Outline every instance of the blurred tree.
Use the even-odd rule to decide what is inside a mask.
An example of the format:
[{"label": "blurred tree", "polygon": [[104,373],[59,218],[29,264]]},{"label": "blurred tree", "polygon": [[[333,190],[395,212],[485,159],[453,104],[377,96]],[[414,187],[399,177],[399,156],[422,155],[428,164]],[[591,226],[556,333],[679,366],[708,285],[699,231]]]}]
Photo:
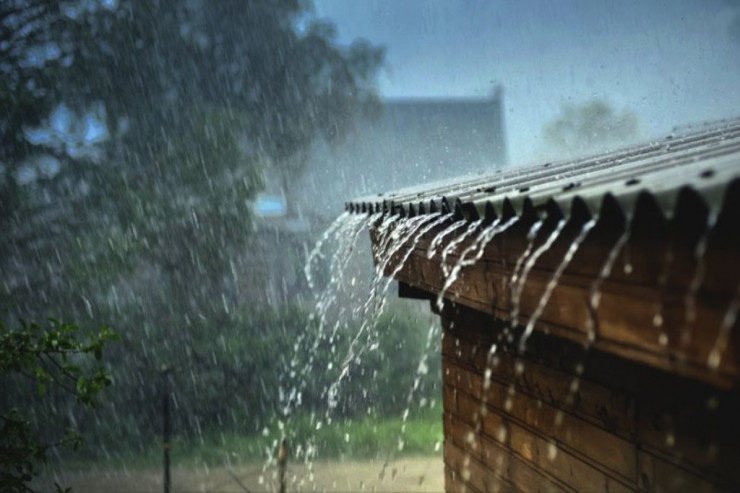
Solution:
[{"label": "blurred tree", "polygon": [[[133,416],[121,416],[114,427],[127,432],[126,422],[151,429],[155,418],[146,411],[154,391],[143,384],[163,361],[192,372],[192,384],[183,388],[182,401],[194,403],[189,409],[220,421],[235,397],[228,384],[245,371],[238,365],[284,351],[297,327],[250,345],[249,329],[260,335],[271,330],[236,285],[236,269],[252,238],[251,203],[267,175],[276,175],[286,189],[305,166],[308,149],[314,140],[340,141],[358,113],[377,110],[376,78],[384,50],[361,41],[346,47],[336,45],[334,28],[326,22],[311,22],[310,3],[303,0],[264,0],[208,2],[204,0],[14,0],[0,4],[3,31],[0,46],[0,96],[3,137],[0,161],[0,205],[4,240],[0,246],[1,289],[0,316],[34,318],[53,312],[75,320],[86,316],[99,323],[116,318],[124,339],[112,352],[119,392],[112,399],[137,409]],[[35,160],[50,156],[57,162],[54,173],[41,174]],[[266,372],[260,383],[276,381],[277,365],[255,365]],[[219,393],[204,400],[222,409],[195,404],[206,391]],[[216,334],[223,335],[231,346],[215,345]],[[270,413],[270,402],[263,403],[261,413]]]},{"label": "blurred tree", "polygon": [[[4,134],[14,136],[13,151],[4,154],[3,211],[15,242],[7,242],[6,250],[20,252],[30,244],[39,248],[54,221],[57,229],[74,239],[73,244],[55,246],[63,255],[86,255],[83,277],[98,269],[89,257],[98,257],[107,270],[122,263],[131,268],[150,246],[166,245],[166,266],[186,256],[199,270],[219,275],[219,269],[208,269],[191,256],[192,245],[175,239],[208,240],[209,258],[229,248],[229,241],[249,231],[250,201],[261,187],[264,174],[278,174],[286,189],[303,168],[310,143],[316,139],[339,140],[358,113],[377,106],[374,83],[384,50],[359,41],[346,49],[335,44],[333,27],[325,22],[304,25],[311,5],[301,0],[272,0],[209,2],[198,0],[163,0],[79,1],[19,0],[9,3],[5,17],[10,46],[0,64],[15,84],[1,88],[0,101],[12,109],[14,117],[4,120]],[[103,104],[97,113],[107,125],[103,156],[80,158],[78,146],[63,142],[56,151],[61,172],[21,187],[17,171],[27,153],[46,154],[51,146],[33,146],[25,134],[31,125],[53,123],[43,118],[50,107],[63,101],[80,120],[91,104]],[[34,87],[31,107],[15,93]],[[210,231],[201,231],[194,210],[203,217]],[[162,257],[154,247],[152,258],[159,264]],[[23,273],[31,285],[40,277]],[[124,257],[121,252],[133,252],[134,262]],[[38,257],[60,258],[38,251]],[[53,267],[59,273],[71,265]],[[16,34],[30,29],[34,36]],[[34,68],[26,61],[37,57]],[[173,251],[183,244],[187,251]]]},{"label": "blurred tree", "polygon": [[636,115],[629,109],[618,112],[606,102],[599,100],[592,100],[579,104],[569,104],[563,105],[559,116],[544,126],[544,133],[547,143],[556,149],[568,155],[575,155],[590,152],[600,152],[612,147],[628,142],[637,136],[638,123]]}]

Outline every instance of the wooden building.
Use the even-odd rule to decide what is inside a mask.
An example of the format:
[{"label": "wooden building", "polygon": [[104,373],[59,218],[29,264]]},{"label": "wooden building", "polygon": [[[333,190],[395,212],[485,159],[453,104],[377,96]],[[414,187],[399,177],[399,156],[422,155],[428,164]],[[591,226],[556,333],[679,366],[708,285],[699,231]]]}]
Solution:
[{"label": "wooden building", "polygon": [[399,296],[428,299],[442,319],[446,488],[451,491],[732,491],[740,489],[740,346],[738,342],[740,293],[740,120],[698,132],[587,159],[557,163],[358,199],[346,205],[351,212],[370,214],[376,263],[392,252],[386,271],[399,281]]}]

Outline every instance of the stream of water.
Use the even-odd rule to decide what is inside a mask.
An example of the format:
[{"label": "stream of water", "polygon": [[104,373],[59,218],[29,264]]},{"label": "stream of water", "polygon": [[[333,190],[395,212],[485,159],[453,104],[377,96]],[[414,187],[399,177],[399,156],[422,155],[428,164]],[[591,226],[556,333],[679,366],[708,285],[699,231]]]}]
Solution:
[{"label": "stream of water", "polygon": [[[351,320],[358,322],[345,353],[333,361],[320,363],[338,371],[337,378],[323,393],[327,407],[323,416],[315,422],[317,429],[330,424],[352,365],[361,365],[364,354],[378,350],[382,335],[376,328],[377,319],[383,314],[389,288],[414,252],[432,261],[441,252],[437,262],[442,274],[442,284],[435,301],[437,308],[441,309],[445,298],[464,270],[478,264],[495,238],[517,224],[517,217],[483,226],[483,221],[454,220],[453,214],[436,213],[409,218],[379,213],[375,214],[343,214],[326,230],[310,253],[305,270],[309,286],[318,293],[312,318],[314,328],[301,335],[294,345],[294,354],[281,396],[283,418],[287,419],[301,406],[303,394],[314,370],[319,370],[315,355],[320,344],[335,345],[341,331],[348,328]],[[544,219],[534,222],[528,231],[526,247],[518,253],[508,281],[510,293],[510,329],[520,324],[522,298],[538,261],[565,232],[566,220],[561,218],[548,232],[543,232]],[[624,258],[624,272],[628,274],[633,270],[628,249],[631,230],[630,223],[609,249],[603,263],[589,286],[586,298],[589,314],[586,324],[586,349],[599,339],[598,311],[602,293],[602,284],[609,278],[620,255]],[[596,220],[592,219],[583,224],[570,243],[548,279],[532,313],[528,314],[518,346],[520,355],[525,353],[526,345],[567,269],[595,226]],[[397,452],[404,451],[406,424],[423,376],[428,372],[430,352],[439,342],[441,334],[439,324],[434,322],[428,329],[421,358],[416,364],[413,382],[404,399],[406,403],[398,433]],[[711,224],[707,233],[698,242],[695,253],[695,271],[685,293],[686,331],[696,323],[696,298],[706,275],[705,258]],[[740,309],[740,285],[728,306],[707,361],[708,368],[715,369],[719,367]],[[373,231],[372,253],[375,263],[369,286],[358,289],[358,278],[348,267],[357,251],[358,240],[364,231]],[[499,344],[492,344],[486,351],[486,365],[483,371],[481,405],[475,416],[475,431],[479,432],[488,410],[488,397],[498,361]],[[666,286],[673,261],[673,245],[667,245],[657,283],[661,294]],[[579,388],[584,363],[574,362],[575,375],[566,400],[570,404]],[[316,457],[316,444],[309,442],[299,447],[307,463]],[[320,289],[316,279],[322,263],[329,265],[327,280]],[[657,301],[652,322],[657,327],[663,324],[662,303]],[[547,449],[547,457],[554,461],[558,452],[557,442],[551,441]],[[516,356],[515,363],[516,376],[525,373],[525,362]],[[299,368],[299,355],[309,344],[308,363]],[[517,388],[508,386],[505,407],[510,407]],[[509,329],[499,341],[509,344],[514,340]],[[555,416],[555,427],[564,422],[561,409]],[[340,297],[348,298],[351,308],[337,302]],[[425,252],[419,248],[422,237],[427,239]],[[463,463],[469,463],[470,457],[468,453]],[[498,432],[505,437],[505,428]],[[285,433],[281,423],[279,433]],[[668,342],[660,339],[661,346]]]}]

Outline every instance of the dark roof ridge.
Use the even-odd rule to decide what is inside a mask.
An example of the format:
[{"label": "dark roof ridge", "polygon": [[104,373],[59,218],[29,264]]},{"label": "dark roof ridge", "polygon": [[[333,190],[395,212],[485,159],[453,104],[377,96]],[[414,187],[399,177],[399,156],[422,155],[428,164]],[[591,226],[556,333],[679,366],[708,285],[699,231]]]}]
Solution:
[{"label": "dark roof ridge", "polygon": [[627,216],[631,216],[641,195],[649,194],[659,206],[666,217],[672,217],[679,193],[686,188],[694,189],[715,213],[719,213],[728,183],[740,178],[740,119],[734,119],[703,130],[678,137],[671,135],[664,139],[584,158],[573,159],[526,168],[499,170],[489,174],[439,182],[353,200],[347,203],[347,209],[353,212],[367,211],[374,212],[386,211],[381,207],[382,202],[394,204],[393,211],[405,215],[412,209],[416,211],[432,211],[443,202],[450,204],[460,204],[459,211],[478,211],[467,215],[478,217],[501,213],[505,203],[513,207],[517,214],[521,214],[525,200],[539,207],[552,200],[564,211],[570,210],[573,200],[577,199],[583,202],[593,216],[598,216],[605,194],[612,194]]}]

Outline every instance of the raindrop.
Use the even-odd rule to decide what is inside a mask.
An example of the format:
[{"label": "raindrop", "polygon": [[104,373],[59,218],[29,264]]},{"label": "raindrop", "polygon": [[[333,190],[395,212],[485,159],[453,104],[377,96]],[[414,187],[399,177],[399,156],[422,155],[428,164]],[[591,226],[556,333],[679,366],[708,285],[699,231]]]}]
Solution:
[{"label": "raindrop", "polygon": [[696,319],[696,301],[698,292],[704,280],[706,268],[706,253],[709,239],[714,219],[710,217],[707,230],[698,242],[694,252],[695,268],[694,274],[690,282],[684,298],[685,310],[685,324],[681,333],[681,340],[682,344],[690,344],[692,332]]},{"label": "raindrop", "polygon": [[718,369],[721,363],[722,356],[726,348],[733,328],[736,322],[738,313],[740,309],[740,285],[738,285],[734,297],[730,303],[723,317],[714,345],[709,354],[708,361],[708,366],[714,370]]},{"label": "raindrop", "polygon": [[504,425],[500,425],[498,428],[496,435],[496,439],[501,443],[505,443],[508,434],[507,429]]},{"label": "raindrop", "polygon": [[673,433],[668,433],[666,436],[665,440],[665,444],[669,447],[673,447],[675,444],[675,437]]},{"label": "raindrop", "polygon": [[507,412],[509,412],[512,410],[513,406],[513,400],[511,397],[507,397],[504,403],[504,407]]},{"label": "raindrop", "polygon": [[667,346],[669,339],[668,340],[668,335],[664,332],[659,335],[658,342],[660,346],[665,347]]}]

